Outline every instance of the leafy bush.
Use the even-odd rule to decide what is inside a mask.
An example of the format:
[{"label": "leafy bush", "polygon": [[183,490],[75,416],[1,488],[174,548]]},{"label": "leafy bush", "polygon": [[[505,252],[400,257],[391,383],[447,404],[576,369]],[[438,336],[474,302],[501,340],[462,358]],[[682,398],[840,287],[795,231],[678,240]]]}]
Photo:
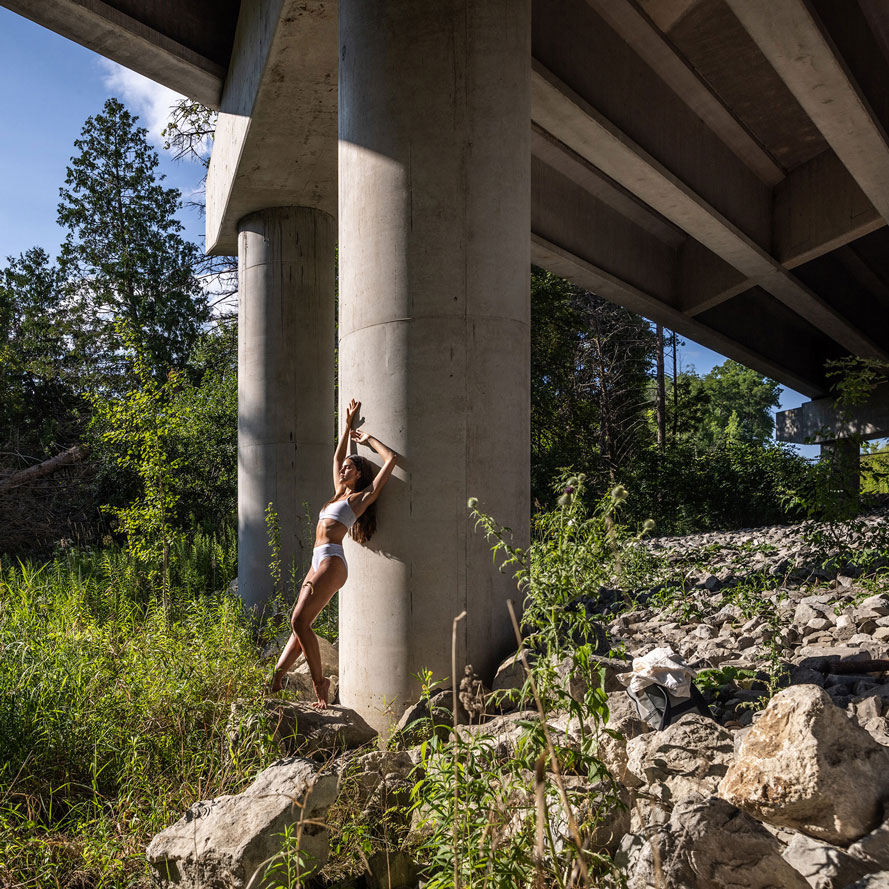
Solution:
[{"label": "leafy bush", "polygon": [[661,455],[652,449],[644,454],[625,472],[624,483],[635,493],[627,511],[630,516],[640,521],[650,516],[656,520],[658,533],[680,535],[701,531],[728,530],[792,521],[798,515],[789,501],[787,494],[802,487],[812,474],[812,467],[792,447],[778,444],[763,446],[727,439],[708,449],[700,450],[685,442],[670,445]]}]

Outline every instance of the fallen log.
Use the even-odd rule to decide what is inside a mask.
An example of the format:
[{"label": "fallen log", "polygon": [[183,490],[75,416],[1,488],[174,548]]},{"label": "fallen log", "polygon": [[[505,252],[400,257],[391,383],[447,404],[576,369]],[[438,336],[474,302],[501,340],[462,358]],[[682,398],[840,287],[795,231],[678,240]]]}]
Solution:
[{"label": "fallen log", "polygon": [[86,452],[80,445],[75,445],[59,454],[40,463],[14,473],[0,480],[0,493],[22,486],[49,475],[65,467],[81,462],[86,457]]}]

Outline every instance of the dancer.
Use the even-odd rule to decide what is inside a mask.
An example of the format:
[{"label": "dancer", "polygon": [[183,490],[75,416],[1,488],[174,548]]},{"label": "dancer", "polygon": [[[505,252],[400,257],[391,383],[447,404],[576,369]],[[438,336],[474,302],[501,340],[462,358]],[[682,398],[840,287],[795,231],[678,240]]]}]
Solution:
[{"label": "dancer", "polygon": [[[361,403],[352,399],[346,412],[344,429],[334,455],[333,464],[334,497],[321,510],[317,526],[311,568],[305,579],[291,617],[292,633],[277,663],[271,686],[272,693],[283,688],[284,678],[301,652],[305,653],[317,699],[314,708],[324,709],[328,706],[330,680],[323,676],[318,641],[311,627],[320,612],[347,580],[347,565],[342,544],[347,531],[357,543],[366,543],[375,531],[375,502],[394,469],[397,459],[396,453],[365,432],[352,429],[352,423],[358,415]],[[365,457],[347,454],[349,439],[357,443],[369,446],[384,459],[383,466],[374,474],[376,467]]]}]

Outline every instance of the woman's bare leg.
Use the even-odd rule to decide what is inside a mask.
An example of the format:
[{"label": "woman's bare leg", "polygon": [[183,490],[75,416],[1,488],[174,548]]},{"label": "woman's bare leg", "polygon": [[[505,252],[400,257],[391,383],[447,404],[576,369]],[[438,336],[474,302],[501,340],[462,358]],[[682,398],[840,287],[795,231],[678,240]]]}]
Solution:
[{"label": "woman's bare leg", "polygon": [[271,690],[273,693],[281,690],[283,686],[283,682],[286,675],[290,670],[302,651],[301,645],[295,635],[292,632],[277,662],[271,684]]},{"label": "woman's bare leg", "polygon": [[[302,648],[295,634],[291,634],[277,662],[271,685],[271,692],[275,693],[282,689],[285,676],[290,670],[302,651]],[[314,572],[310,569],[304,581],[303,586],[310,581]]]},{"label": "woman's bare leg", "polygon": [[323,677],[319,645],[311,626],[320,612],[345,582],[347,575],[346,565],[341,558],[329,557],[322,562],[317,571],[313,572],[305,581],[292,615],[291,624],[294,635],[305,654],[318,700],[314,706],[319,709],[324,709],[328,706],[329,680]]}]

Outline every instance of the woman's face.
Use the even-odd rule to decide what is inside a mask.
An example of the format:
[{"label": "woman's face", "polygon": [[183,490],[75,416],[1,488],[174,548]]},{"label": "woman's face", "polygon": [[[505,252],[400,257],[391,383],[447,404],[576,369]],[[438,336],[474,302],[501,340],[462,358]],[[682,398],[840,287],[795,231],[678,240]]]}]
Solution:
[{"label": "woman's face", "polygon": [[350,488],[354,488],[354,485],[358,482],[360,474],[357,468],[352,460],[346,459],[343,463],[340,472],[340,479],[343,484]]}]

